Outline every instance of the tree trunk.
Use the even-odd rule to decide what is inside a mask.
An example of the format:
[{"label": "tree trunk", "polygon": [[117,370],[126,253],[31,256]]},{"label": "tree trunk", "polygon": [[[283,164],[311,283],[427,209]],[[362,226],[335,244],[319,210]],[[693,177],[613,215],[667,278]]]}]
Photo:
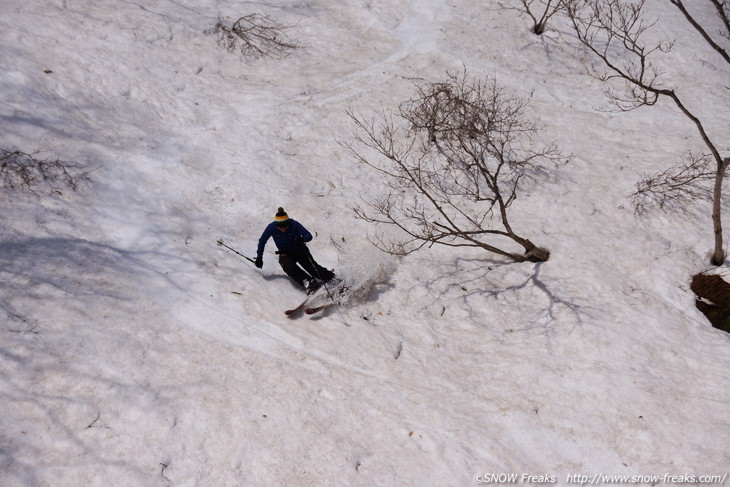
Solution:
[{"label": "tree trunk", "polygon": [[544,262],[548,260],[550,256],[550,252],[546,249],[535,246],[530,240],[525,240],[523,244],[525,251],[525,255],[526,259],[532,262]]},{"label": "tree trunk", "polygon": [[713,205],[712,216],[715,241],[712,264],[718,266],[723,264],[725,257],[723,246],[723,237],[722,230],[721,209],[722,187],[725,172],[730,162],[730,156],[718,164],[713,193]]}]

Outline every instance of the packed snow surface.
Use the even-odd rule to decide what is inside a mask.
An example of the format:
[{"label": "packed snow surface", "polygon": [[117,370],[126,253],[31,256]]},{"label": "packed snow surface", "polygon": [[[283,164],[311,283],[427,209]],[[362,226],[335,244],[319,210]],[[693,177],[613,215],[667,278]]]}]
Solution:
[{"label": "packed snow surface", "polygon": [[[596,109],[607,104],[599,81],[586,74],[587,55],[559,20],[541,37],[530,32],[528,20],[490,1],[390,0],[217,1],[3,0],[0,17],[0,144],[86,166],[90,179],[76,190],[2,191],[0,220],[0,486],[469,486],[512,473],[523,483],[567,484],[588,475],[669,476],[726,475],[730,470],[730,336],[713,328],[696,308],[689,284],[692,275],[708,269],[712,237],[707,201],[676,213],[635,214],[628,198],[641,174],[662,171],[701,143],[692,124],[667,102],[623,115]],[[512,209],[513,225],[552,254],[547,263],[512,263],[482,251],[435,246],[399,259],[382,253],[366,240],[377,232],[396,233],[354,218],[351,206],[382,191],[380,180],[343,148],[355,130],[346,111],[369,117],[381,110],[392,113],[415,92],[415,83],[434,81],[464,69],[474,76],[494,76],[499,84],[530,100],[533,114],[546,124],[542,135],[573,157],[543,179],[528,181]],[[367,288],[356,299],[311,318],[287,319],[282,312],[301,301],[302,294],[280,270],[270,241],[261,270],[215,243],[220,238],[245,255],[254,256],[259,235],[281,205],[316,236],[309,246],[317,261]],[[727,70],[668,2],[648,3],[661,18],[653,35],[677,40],[665,73],[730,150]],[[293,27],[288,33],[301,47],[280,58],[249,59],[218,47],[212,26],[256,12]]]}]

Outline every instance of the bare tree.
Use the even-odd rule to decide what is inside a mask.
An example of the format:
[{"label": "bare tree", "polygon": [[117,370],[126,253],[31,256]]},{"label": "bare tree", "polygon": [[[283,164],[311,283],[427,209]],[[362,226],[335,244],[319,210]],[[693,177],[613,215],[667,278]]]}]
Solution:
[{"label": "bare tree", "polygon": [[561,12],[565,0],[505,0],[497,2],[501,7],[506,9],[515,10],[525,15],[531,19],[532,23],[532,30],[535,34],[540,35],[544,33],[547,26],[548,22],[552,17]]},{"label": "bare tree", "polygon": [[[660,98],[667,98],[694,124],[708,152],[701,155],[691,155],[678,166],[656,176],[645,177],[639,184],[635,197],[639,208],[650,198],[662,203],[691,200],[704,193],[698,189],[711,180],[712,218],[715,241],[712,262],[719,266],[724,260],[721,208],[722,184],[730,159],[721,155],[718,142],[712,139],[703,122],[681,97],[677,89],[666,85],[664,81],[665,74],[657,59],[672,50],[673,42],[644,42],[647,32],[657,23],[657,19],[648,19],[644,6],[646,0],[567,0],[566,11],[578,39],[599,61],[600,67],[590,71],[594,76],[609,85],[605,92],[611,104],[620,112],[656,104]],[[707,32],[686,9],[682,0],[667,0],[678,8],[701,35],[710,47],[730,64],[726,51]],[[707,0],[717,8],[724,30],[720,32],[727,41],[730,30],[728,19],[729,2],[718,0]],[[714,169],[710,169],[709,162],[714,163]]]},{"label": "bare tree", "polygon": [[272,20],[269,16],[253,13],[240,18],[230,26],[220,19],[214,27],[209,31],[217,36],[218,45],[231,52],[238,51],[245,57],[255,58],[272,57],[281,57],[302,46],[297,41],[289,39],[285,33],[296,25],[286,25]]},{"label": "bare tree", "polygon": [[40,157],[38,151],[31,154],[16,150],[0,149],[0,178],[7,189],[23,189],[34,193],[36,189],[41,183],[52,184],[59,182],[75,191],[82,180],[87,179],[87,175],[80,166],[53,158],[49,159]]},{"label": "bare tree", "polygon": [[[392,254],[407,254],[423,247],[438,244],[456,247],[477,247],[519,261],[546,261],[550,253],[517,233],[510,222],[508,210],[516,199],[521,180],[529,174],[536,175],[544,162],[556,162],[562,158],[555,144],[540,145],[533,139],[542,126],[527,117],[528,102],[499,88],[494,78],[472,79],[464,72],[456,75],[448,74],[445,81],[417,86],[417,96],[401,104],[396,115],[381,113],[376,119],[366,120],[348,112],[356,127],[354,143],[344,145],[358,160],[381,175],[386,191],[379,197],[363,201],[363,205],[354,208],[357,217],[369,222],[392,225],[400,229],[406,238],[393,242],[376,236],[372,242],[381,249]],[[518,253],[504,246],[517,243],[525,252]]]}]

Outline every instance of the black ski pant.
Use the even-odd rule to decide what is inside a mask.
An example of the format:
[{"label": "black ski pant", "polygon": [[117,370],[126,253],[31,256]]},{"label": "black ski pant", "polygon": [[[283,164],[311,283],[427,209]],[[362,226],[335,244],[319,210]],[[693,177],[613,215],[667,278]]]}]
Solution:
[{"label": "black ski pant", "polygon": [[308,248],[304,247],[301,251],[285,253],[279,253],[279,262],[284,272],[300,285],[304,286],[304,279],[310,280],[314,277],[326,282],[330,280],[334,277],[334,273],[318,264],[313,258]]}]

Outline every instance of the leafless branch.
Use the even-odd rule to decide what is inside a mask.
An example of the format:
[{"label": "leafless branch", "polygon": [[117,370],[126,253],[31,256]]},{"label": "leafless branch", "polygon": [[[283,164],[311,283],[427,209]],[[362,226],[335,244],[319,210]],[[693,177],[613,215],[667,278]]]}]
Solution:
[{"label": "leafless branch", "polygon": [[[683,0],[668,0],[679,9],[686,19],[704,39],[709,46],[720,54],[725,61],[730,64],[730,54],[717,42],[713,38],[707,31],[703,25],[688,11]],[[723,25],[723,29],[718,33],[727,40],[730,40],[730,3],[726,0],[709,0],[715,7]]]},{"label": "leafless branch", "polygon": [[637,189],[631,196],[637,213],[644,213],[651,207],[656,206],[666,211],[680,208],[699,199],[712,199],[712,182],[715,176],[714,172],[710,167],[712,160],[710,156],[705,154],[698,155],[689,154],[683,163],[654,175],[644,175],[637,184]]},{"label": "leafless branch", "polygon": [[0,178],[4,186],[10,189],[22,189],[34,193],[42,184],[51,185],[55,190],[54,183],[58,183],[73,190],[77,189],[80,182],[88,178],[88,173],[84,172],[80,166],[55,158],[50,159],[39,157],[39,151],[30,154],[17,150],[0,149]]},{"label": "leafless branch", "polygon": [[[465,72],[447,75],[446,81],[417,85],[417,95],[401,104],[396,115],[380,114],[369,120],[348,112],[355,126],[354,142],[343,144],[358,162],[371,168],[382,177],[386,191],[378,197],[366,199],[353,208],[357,217],[372,223],[396,226],[405,237],[397,241],[387,241],[381,236],[371,237],[371,241],[382,250],[395,254],[406,254],[434,244],[456,247],[477,247],[519,261],[530,259],[547,260],[549,253],[515,232],[508,217],[508,209],[517,197],[520,180],[529,171],[547,162],[558,162],[562,157],[555,144],[540,145],[533,139],[542,126],[527,116],[528,106],[526,101],[500,88],[493,78],[473,79]],[[507,250],[497,242],[505,238],[523,247],[524,255]]]},{"label": "leafless branch", "polygon": [[590,74],[604,82],[618,81],[605,90],[610,103],[620,111],[628,111],[644,106],[654,105],[663,90],[667,91],[661,80],[663,72],[653,61],[654,54],[670,52],[673,47],[672,42],[662,42],[647,45],[644,41],[644,35],[657,23],[656,19],[648,20],[644,18],[644,0],[629,3],[622,0],[574,0],[566,4],[566,11],[579,40],[601,61],[600,67],[590,67]]},{"label": "leafless branch", "polygon": [[539,36],[544,33],[551,18],[562,11],[565,1],[563,0],[504,0],[498,2],[499,6],[505,9],[515,10],[531,19],[532,23],[531,31]]},{"label": "leafless branch", "polygon": [[217,36],[218,45],[226,49],[230,52],[239,52],[245,57],[256,58],[271,57],[276,58],[283,57],[293,50],[302,47],[299,42],[288,38],[286,32],[297,26],[283,24],[272,20],[269,16],[253,13],[240,18],[230,26],[220,19],[216,25],[209,31]]}]

